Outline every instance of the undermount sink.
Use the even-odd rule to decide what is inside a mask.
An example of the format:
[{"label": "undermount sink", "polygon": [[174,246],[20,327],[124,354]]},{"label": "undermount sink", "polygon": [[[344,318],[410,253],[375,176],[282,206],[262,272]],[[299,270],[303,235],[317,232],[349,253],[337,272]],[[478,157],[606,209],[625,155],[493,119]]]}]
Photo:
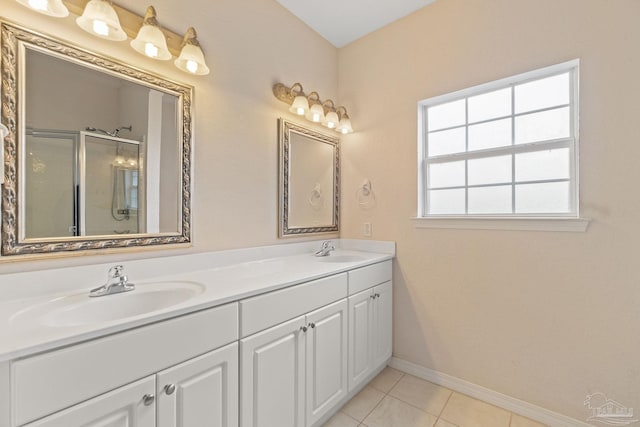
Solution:
[{"label": "undermount sink", "polygon": [[88,292],[61,297],[49,300],[24,309],[12,317],[12,322],[23,321],[37,322],[38,324],[53,327],[66,327],[102,323],[128,318],[164,309],[184,302],[202,293],[205,289],[204,285],[194,282],[180,281],[172,282],[168,281],[137,285],[133,291],[93,298],[89,297]]},{"label": "undermount sink", "polygon": [[363,261],[365,258],[359,255],[330,255],[323,257],[317,257],[321,262],[338,263],[345,263]]}]

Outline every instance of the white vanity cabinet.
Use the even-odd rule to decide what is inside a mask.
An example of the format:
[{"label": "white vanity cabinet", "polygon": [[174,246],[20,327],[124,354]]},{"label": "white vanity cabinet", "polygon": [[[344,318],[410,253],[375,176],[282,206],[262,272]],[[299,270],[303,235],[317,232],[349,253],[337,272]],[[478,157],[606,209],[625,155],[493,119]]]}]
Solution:
[{"label": "white vanity cabinet", "polygon": [[237,378],[238,344],[234,343],[223,348],[209,353],[133,383],[122,387],[27,425],[27,427],[68,427],[72,426],[95,427],[200,427],[205,425],[209,427],[234,427],[238,425],[238,382]]},{"label": "white vanity cabinet", "polygon": [[[347,315],[347,274],[341,274],[300,286],[311,285],[306,291],[295,287],[263,296],[241,303],[241,318],[259,316],[262,312],[267,318],[273,315],[263,304],[276,304],[286,316],[302,307],[320,306],[322,307],[242,339],[240,348],[241,356],[241,427],[295,427],[314,426],[326,414],[337,406],[347,394],[347,347],[348,326]],[[308,298],[311,294],[315,294],[321,291],[314,299]]]},{"label": "white vanity cabinet", "polygon": [[238,382],[238,304],[234,303],[187,315],[11,362],[11,426],[46,427],[201,427],[205,425],[218,427],[236,427],[238,418],[237,408]]},{"label": "white vanity cabinet", "polygon": [[28,355],[0,361],[0,427],[319,427],[383,368],[392,355],[392,298],[391,261],[383,261],[355,269],[338,268],[339,273],[267,292],[253,293],[251,297],[227,299],[220,305],[139,326],[131,323],[128,330],[95,330],[83,336],[83,341],[62,342],[55,348],[37,348]]},{"label": "white vanity cabinet", "polygon": [[357,389],[375,370],[388,361],[392,354],[392,298],[391,261],[368,266],[349,272],[349,296],[348,300],[349,310],[349,391]]}]

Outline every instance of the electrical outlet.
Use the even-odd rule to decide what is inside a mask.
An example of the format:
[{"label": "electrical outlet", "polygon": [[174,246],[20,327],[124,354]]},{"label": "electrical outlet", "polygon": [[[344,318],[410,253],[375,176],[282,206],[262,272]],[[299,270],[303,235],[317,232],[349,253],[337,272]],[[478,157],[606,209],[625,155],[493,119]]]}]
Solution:
[{"label": "electrical outlet", "polygon": [[363,235],[366,237],[371,237],[372,235],[372,224],[370,223],[364,223],[363,226]]}]

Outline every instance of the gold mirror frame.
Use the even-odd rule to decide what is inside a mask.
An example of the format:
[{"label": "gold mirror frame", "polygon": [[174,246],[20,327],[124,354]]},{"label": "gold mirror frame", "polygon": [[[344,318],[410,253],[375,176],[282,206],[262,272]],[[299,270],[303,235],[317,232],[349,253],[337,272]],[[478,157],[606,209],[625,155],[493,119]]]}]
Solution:
[{"label": "gold mirror frame", "polygon": [[[55,253],[157,245],[189,244],[191,240],[191,162],[192,104],[193,88],[183,84],[176,83],[59,41],[6,22],[0,22],[1,48],[2,122],[9,128],[9,134],[4,141],[4,183],[2,187],[1,227],[2,231],[1,256]],[[50,238],[21,242],[19,238],[19,184],[20,152],[18,148],[24,122],[19,116],[24,109],[19,98],[21,83],[21,67],[24,63],[20,55],[21,43],[30,45],[37,49],[76,63],[176,95],[178,99],[182,126],[179,139],[181,158],[181,182],[180,219],[177,233],[140,234],[121,238],[110,236],[101,236],[61,238]]]},{"label": "gold mirror frame", "polygon": [[[339,138],[323,134],[306,128],[280,118],[278,122],[279,158],[279,184],[279,237],[288,237],[308,234],[335,233],[339,231],[340,171]],[[292,131],[333,147],[334,152],[333,159],[333,191],[332,200],[333,204],[332,215],[332,224],[327,226],[291,226],[289,220],[291,193],[291,135]]]}]

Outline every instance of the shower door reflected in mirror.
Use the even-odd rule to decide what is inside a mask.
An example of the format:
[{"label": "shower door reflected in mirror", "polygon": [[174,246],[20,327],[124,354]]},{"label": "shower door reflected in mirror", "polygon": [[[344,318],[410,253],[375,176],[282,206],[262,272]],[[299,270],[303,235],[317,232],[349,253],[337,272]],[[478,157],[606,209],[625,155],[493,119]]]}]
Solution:
[{"label": "shower door reflected in mirror", "polygon": [[146,187],[141,161],[141,142],[86,132],[66,132],[28,129],[26,140],[26,151],[28,155],[25,174],[26,183],[25,196],[25,239],[53,238],[63,236],[98,236],[118,234],[135,234],[144,232],[148,220],[157,223],[153,218],[147,218],[144,200],[140,195]]},{"label": "shower door reflected in mirror", "polygon": [[26,136],[25,185],[28,190],[25,191],[24,229],[26,238],[51,238],[59,236],[75,236],[77,231],[74,227],[76,220],[77,152],[79,144],[79,133],[28,131]]},{"label": "shower door reflected in mirror", "polygon": [[80,235],[86,235],[90,236],[120,234],[136,234],[140,232],[139,219],[145,213],[138,207],[139,175],[139,167],[140,161],[139,142],[104,136],[99,136],[84,134],[84,145],[84,164],[81,168],[79,193],[80,197]]}]

